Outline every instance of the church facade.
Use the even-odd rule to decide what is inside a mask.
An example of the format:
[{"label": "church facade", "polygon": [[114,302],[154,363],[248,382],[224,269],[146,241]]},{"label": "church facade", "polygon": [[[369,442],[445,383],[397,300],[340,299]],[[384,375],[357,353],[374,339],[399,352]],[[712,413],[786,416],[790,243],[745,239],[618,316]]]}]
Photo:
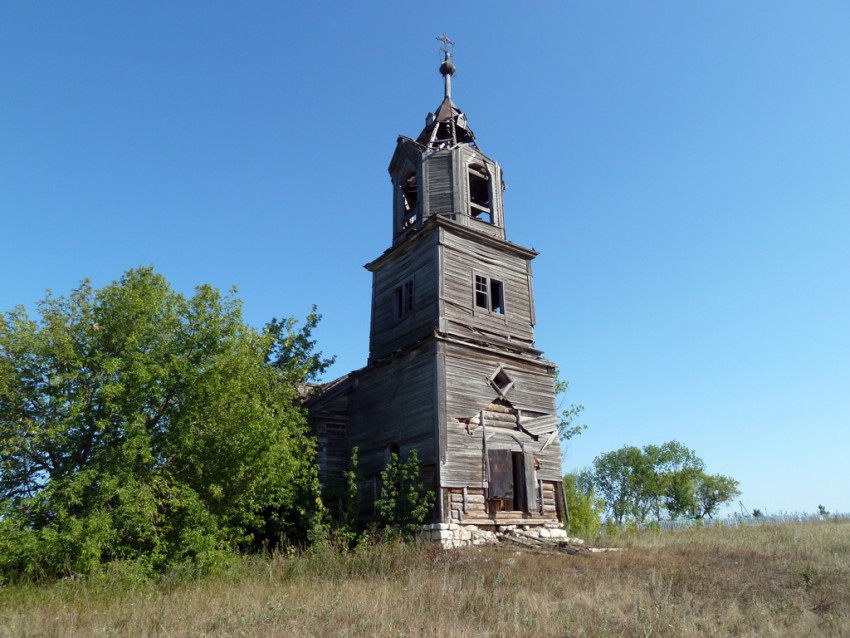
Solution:
[{"label": "church facade", "polygon": [[456,69],[446,47],[440,71],[446,84],[443,101],[416,139],[400,136],[389,166],[393,194],[391,247],[365,267],[373,274],[369,357],[366,367],[319,387],[307,404],[317,432],[320,478],[325,486],[340,485],[352,448],[358,448],[362,517],[373,517],[381,473],[393,452],[403,459],[415,448],[422,462],[424,486],[438,495],[431,522],[487,527],[514,524],[541,525],[557,523],[564,515],[561,460],[555,396],[555,365],[543,358],[534,341],[535,314],[531,264],[537,252],[507,241],[503,203],[504,185],[500,165],[480,150],[465,115],[451,99],[451,79]]}]

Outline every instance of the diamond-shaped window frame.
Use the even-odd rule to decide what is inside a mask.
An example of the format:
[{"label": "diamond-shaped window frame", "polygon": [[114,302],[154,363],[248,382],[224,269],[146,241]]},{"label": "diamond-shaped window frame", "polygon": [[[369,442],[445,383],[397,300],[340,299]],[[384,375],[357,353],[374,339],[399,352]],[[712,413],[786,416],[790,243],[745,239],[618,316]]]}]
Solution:
[{"label": "diamond-shaped window frame", "polygon": [[503,365],[500,364],[490,377],[489,382],[502,398],[506,398],[507,395],[514,386],[514,381],[506,371]]}]

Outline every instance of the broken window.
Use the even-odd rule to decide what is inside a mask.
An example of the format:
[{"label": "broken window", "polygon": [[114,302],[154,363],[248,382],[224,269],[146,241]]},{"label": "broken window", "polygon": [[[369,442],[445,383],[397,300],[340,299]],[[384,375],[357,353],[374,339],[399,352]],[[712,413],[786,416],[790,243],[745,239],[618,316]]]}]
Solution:
[{"label": "broken window", "polygon": [[402,197],[402,221],[401,226],[403,230],[414,225],[418,219],[418,182],[416,172],[411,172],[401,181]]},{"label": "broken window", "polygon": [[393,292],[393,310],[395,319],[400,320],[412,313],[414,308],[414,281],[411,279],[396,287]]},{"label": "broken window", "polygon": [[504,299],[504,284],[500,281],[483,275],[475,274],[475,304],[476,306],[498,314],[505,314]]},{"label": "broken window", "polygon": [[514,382],[507,373],[504,368],[500,365],[491,377],[490,381],[492,385],[499,393],[502,397],[506,396],[513,386]]},{"label": "broken window", "polygon": [[468,169],[469,181],[469,190],[470,216],[476,219],[489,223],[493,223],[493,213],[492,209],[490,175],[486,167],[480,164],[471,164]]}]

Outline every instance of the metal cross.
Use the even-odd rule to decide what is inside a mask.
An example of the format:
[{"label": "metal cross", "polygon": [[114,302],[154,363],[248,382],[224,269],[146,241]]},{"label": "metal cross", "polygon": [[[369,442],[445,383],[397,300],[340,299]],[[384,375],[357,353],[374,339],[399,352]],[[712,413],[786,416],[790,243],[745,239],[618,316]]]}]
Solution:
[{"label": "metal cross", "polygon": [[441,50],[445,53],[449,53],[448,47],[449,45],[453,46],[455,43],[449,39],[445,31],[441,36],[437,36],[436,39],[442,42],[443,46],[442,45]]}]

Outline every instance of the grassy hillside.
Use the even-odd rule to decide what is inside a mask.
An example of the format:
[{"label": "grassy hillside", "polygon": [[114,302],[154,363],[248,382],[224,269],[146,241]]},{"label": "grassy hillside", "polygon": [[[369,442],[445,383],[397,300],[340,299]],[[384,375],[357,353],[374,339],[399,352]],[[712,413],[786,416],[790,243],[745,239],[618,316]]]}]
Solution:
[{"label": "grassy hillside", "polygon": [[240,559],[205,577],[176,572],[158,582],[138,581],[123,573],[41,587],[9,586],[0,593],[0,636],[415,636],[422,635],[459,636],[753,636],[850,635],[850,523],[844,521],[735,529],[717,528],[621,536],[611,542],[623,551],[576,555],[537,555],[506,548],[476,549],[445,552],[430,548],[386,546],[346,555],[321,550],[302,556]]}]

